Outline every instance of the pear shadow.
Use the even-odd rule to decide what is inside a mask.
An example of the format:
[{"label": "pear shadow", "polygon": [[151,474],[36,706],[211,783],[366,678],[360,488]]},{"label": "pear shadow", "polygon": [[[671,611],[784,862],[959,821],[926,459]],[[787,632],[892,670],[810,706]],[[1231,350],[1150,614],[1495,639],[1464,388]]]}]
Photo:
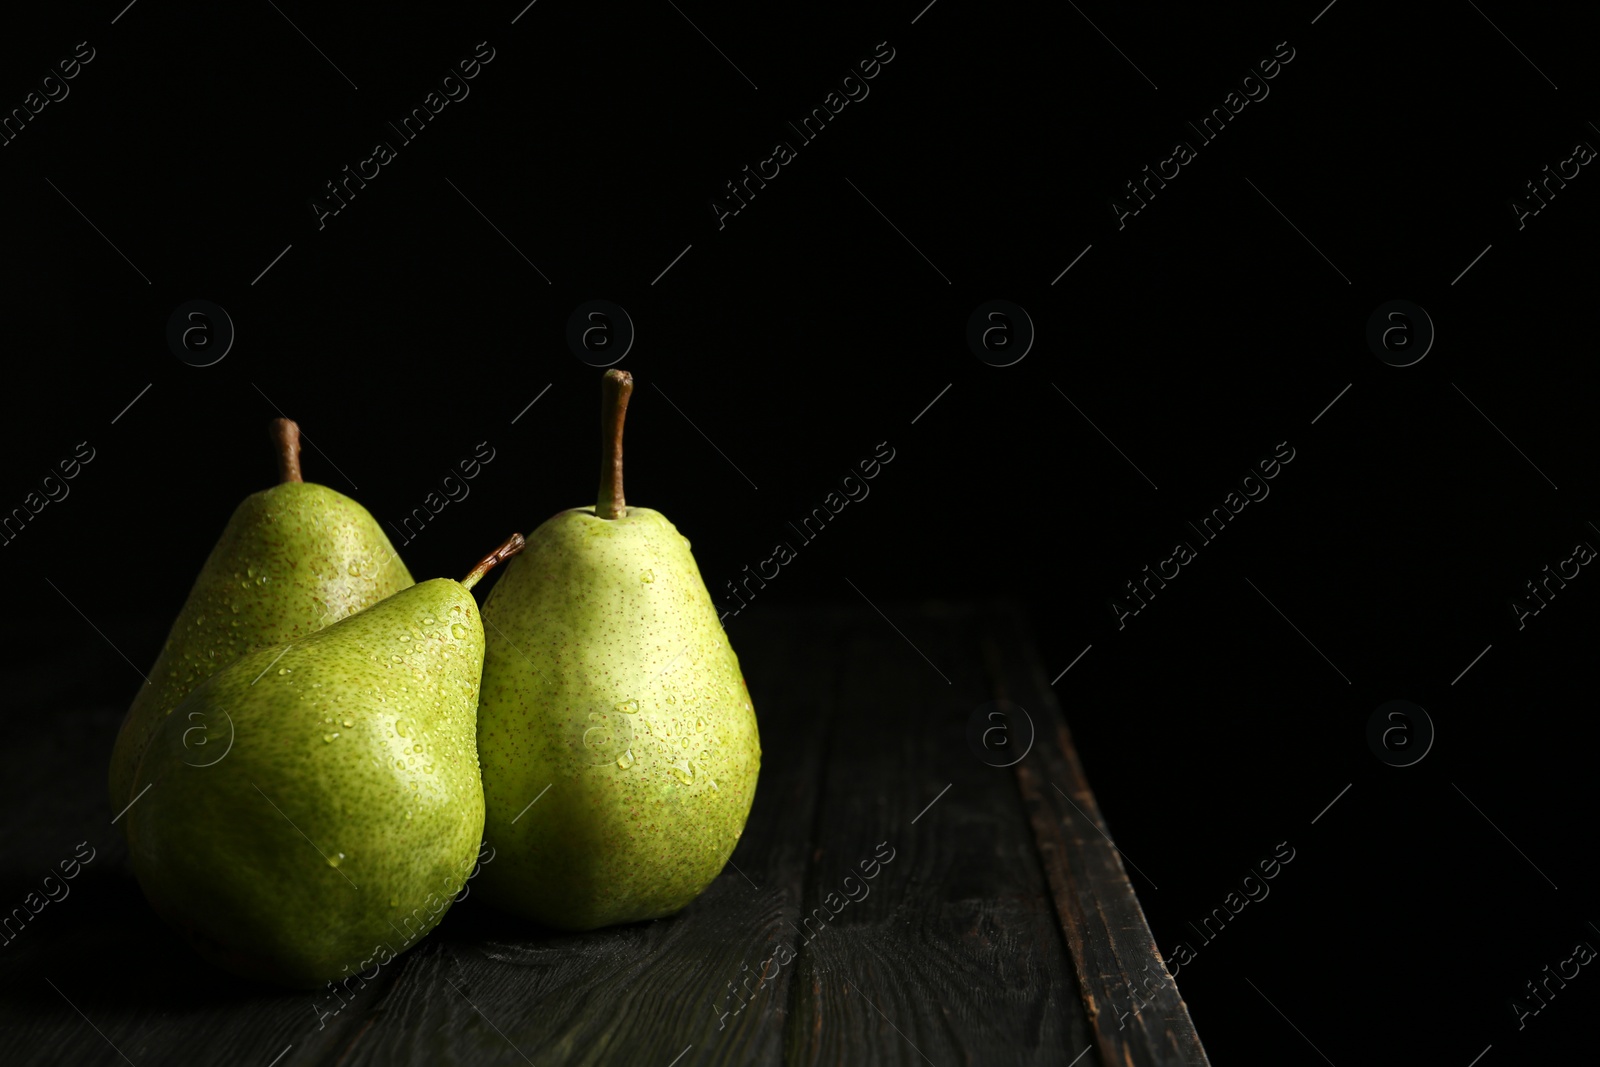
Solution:
[{"label": "pear shadow", "polygon": [[678,916],[643,920],[576,932],[549,927],[480,899],[470,898],[454,905],[429,937],[446,941],[455,946],[480,950],[496,945],[519,945],[541,949],[570,949],[590,954],[611,942],[632,943],[646,930],[674,922]]},{"label": "pear shadow", "polygon": [[465,944],[512,940],[554,942],[585,936],[546,926],[528,918],[500,908],[472,893],[467,899],[453,905],[430,936]]}]

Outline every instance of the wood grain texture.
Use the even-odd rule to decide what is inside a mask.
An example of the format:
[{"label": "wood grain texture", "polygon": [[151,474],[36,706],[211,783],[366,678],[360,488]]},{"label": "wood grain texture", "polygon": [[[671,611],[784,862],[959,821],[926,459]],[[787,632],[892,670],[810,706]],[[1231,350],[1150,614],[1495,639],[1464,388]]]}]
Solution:
[{"label": "wood grain texture", "polygon": [[[1175,983],[1169,976],[1123,864],[1084,775],[1062,712],[1042,673],[1025,626],[1016,612],[996,607],[986,613],[984,657],[993,673],[997,695],[1022,705],[1032,717],[1038,735],[1032,751],[1015,769],[1073,957],[1098,1050],[1105,1063],[1176,1067],[1209,1067],[1209,1062]],[[1136,873],[1142,887],[1155,888],[1142,873]]]},{"label": "wood grain texture", "polygon": [[[791,1064],[1068,1064],[1088,1045],[1089,1029],[1061,932],[1055,923],[1045,878],[1011,772],[984,764],[966,743],[966,727],[971,714],[989,699],[971,611],[931,608],[916,614],[885,606],[892,623],[873,611],[857,617],[842,667],[845,682],[830,736],[805,902],[808,939],[801,944],[795,1014],[790,1025]],[[895,857],[869,882],[861,882],[860,864],[886,843]],[[847,876],[871,890],[860,902],[846,902],[831,921],[826,908],[846,900]],[[1096,1064],[1092,1054],[1078,1061],[1079,1067]]]},{"label": "wood grain texture", "polygon": [[[45,905],[0,952],[0,1062],[22,1064],[227,1063],[271,1067],[386,1065],[717,1064],[980,1064],[1169,1065],[1207,1063],[1171,981],[1127,1019],[1130,980],[1164,971],[1125,871],[1107,837],[1063,723],[1015,615],[1000,610],[881,604],[893,622],[866,606],[750,612],[729,623],[760,719],[764,765],[752,816],[729,868],[680,916],[581,935],[556,934],[509,918],[468,895],[423,942],[338,1000],[247,983],[205,966],[153,916],[128,872],[102,783],[120,709],[82,710],[68,671],[59,686],[28,689],[28,729],[0,756],[0,909],[16,908],[82,840],[97,850],[62,901]],[[1039,731],[1032,754],[1015,768],[988,767],[968,745],[966,727],[973,710],[999,694],[1027,706]]]}]

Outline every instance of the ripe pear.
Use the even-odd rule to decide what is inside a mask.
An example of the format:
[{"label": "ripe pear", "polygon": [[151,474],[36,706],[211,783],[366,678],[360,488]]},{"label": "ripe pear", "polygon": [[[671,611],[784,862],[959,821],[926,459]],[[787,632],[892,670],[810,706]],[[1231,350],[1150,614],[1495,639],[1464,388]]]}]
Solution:
[{"label": "ripe pear", "polygon": [[484,810],[476,747],[476,711],[484,648],[483,628],[470,589],[489,568],[520,549],[524,539],[515,535],[460,582],[440,578],[412,586],[352,616],[286,645],[253,650],[207,679],[164,721],[149,745],[128,816],[129,851],[134,871],[152,907],[213,963],[239,974],[298,987],[314,987],[388,961],[434,927],[467,879],[481,842]]},{"label": "ripe pear", "polygon": [[289,419],[275,419],[269,428],[278,452],[281,484],[248,496],[235,511],[198,576],[160,654],[123,720],[112,755],[109,774],[111,810],[119,814],[129,805],[139,762],[153,734],[174,708],[200,683],[252,647],[287,643],[344,618],[414,584],[412,578],[379,525],[361,505],[332,489],[302,481],[299,459],[299,428]]},{"label": "ripe pear", "polygon": [[756,719],[742,674],[686,540],[658,511],[625,505],[622,482],[622,425],[633,381],[628,373],[612,369],[603,380],[602,470],[598,505],[559,512],[528,536],[526,551],[508,567],[483,605],[490,643],[485,663],[478,729],[486,807],[486,841],[495,848],[495,863],[480,873],[480,892],[501,908],[555,928],[575,931],[671,915],[686,906],[723,870],[741,834],[753,800],[761,755]]}]

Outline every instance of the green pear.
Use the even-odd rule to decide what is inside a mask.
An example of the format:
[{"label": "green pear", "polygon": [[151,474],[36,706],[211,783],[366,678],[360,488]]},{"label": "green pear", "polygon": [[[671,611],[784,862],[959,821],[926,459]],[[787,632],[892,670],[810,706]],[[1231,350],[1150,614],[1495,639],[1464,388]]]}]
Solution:
[{"label": "green pear", "polygon": [[299,428],[289,419],[275,419],[270,426],[279,457],[281,485],[249,495],[235,511],[198,576],[160,654],[123,720],[110,761],[109,782],[111,811],[120,814],[131,801],[139,762],[153,734],[176,706],[200,683],[252,647],[287,643],[355,613],[413,584],[413,579],[376,521],[360,504],[331,489],[302,481],[299,460]]},{"label": "green pear", "polygon": [[475,719],[484,649],[483,627],[470,589],[488,568],[522,548],[522,536],[515,535],[460,582],[440,578],[412,586],[348,618],[285,645],[250,651],[200,684],[163,723],[148,747],[127,821],[133,871],[153,908],[213,963],[245,976],[302,988],[361,973],[397,955],[435,926],[467,879],[480,846],[484,812],[477,756]]},{"label": "green pear", "polygon": [[685,538],[658,512],[624,504],[621,460],[622,426],[633,379],[614,369],[604,377],[601,480],[598,506],[561,511],[528,536],[525,552],[506,569],[482,608],[489,635],[478,724],[486,809],[486,841],[495,848],[495,864],[482,870],[480,892],[501,908],[558,929],[580,930],[671,915],[691,902],[723,870],[743,830],[754,796],[761,755],[757,724],[743,676]]}]

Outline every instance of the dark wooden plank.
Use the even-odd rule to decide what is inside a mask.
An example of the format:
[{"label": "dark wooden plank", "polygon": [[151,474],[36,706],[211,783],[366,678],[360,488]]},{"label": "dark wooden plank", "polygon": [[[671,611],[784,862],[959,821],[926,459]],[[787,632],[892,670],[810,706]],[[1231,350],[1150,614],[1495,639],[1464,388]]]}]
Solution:
[{"label": "dark wooden plank", "polygon": [[1019,703],[1033,719],[1038,735],[1032,751],[1015,769],[1079,977],[1097,1045],[1104,1063],[1159,1067],[1208,1067],[1208,1060],[1176,985],[1168,974],[1127,873],[1081,767],[1059,704],[1041,669],[1024,621],[1015,610],[996,606],[985,613],[992,638],[985,651],[994,675],[996,696]]},{"label": "dark wooden plank", "polygon": [[789,968],[769,966],[770,982],[751,981],[747,1008],[730,996],[730,983],[742,986],[780,944],[793,944],[792,921],[798,916],[823,740],[818,724],[829,718],[840,630],[836,616],[818,612],[752,613],[729,626],[759,717],[764,763],[751,817],[731,865],[689,909],[669,919],[577,935],[556,934],[519,923],[468,898],[405,962],[399,978],[372,1013],[372,1022],[340,1066],[463,1063],[478,1065],[638,1063],[665,1066],[686,1051],[678,1067],[702,1064],[780,1064]]},{"label": "dark wooden plank", "polygon": [[[1087,1019],[1023,807],[1010,770],[985,765],[966,743],[970,714],[989,699],[974,616],[968,611],[883,605],[894,624],[866,607],[856,616],[836,721],[830,732],[825,778],[805,902],[807,915],[788,1039],[793,1064],[1042,1064],[1093,1067]],[[858,867],[877,858],[885,842],[893,857],[867,882]],[[863,898],[847,903],[847,890]]]},{"label": "dark wooden plank", "polygon": [[[1204,1052],[1161,962],[1094,802],[1018,619],[1007,613],[889,608],[898,625],[938,666],[934,669],[879,614],[863,606],[839,611],[752,611],[732,624],[761,719],[765,765],[753,815],[730,870],[679,917],[576,937],[523,926],[468,897],[425,942],[382,970],[336,1014],[318,1019],[335,1002],[244,982],[206,967],[148,910],[127,870],[104,797],[103,770],[121,710],[78,700],[71,670],[29,697],[6,753],[0,843],[0,892],[15,906],[84,839],[97,851],[64,900],[47,905],[0,954],[0,1016],[7,1064],[195,1063],[296,1064],[673,1062],[702,1063],[1032,1063],[1205,1064]],[[967,747],[966,722],[975,707],[998,693],[1027,705],[1040,729],[1034,752],[1013,771],[988,767]],[[1135,1016],[1132,985],[1152,964],[1163,981]],[[882,855],[880,842],[895,852],[871,879],[845,885],[845,873]]]}]

